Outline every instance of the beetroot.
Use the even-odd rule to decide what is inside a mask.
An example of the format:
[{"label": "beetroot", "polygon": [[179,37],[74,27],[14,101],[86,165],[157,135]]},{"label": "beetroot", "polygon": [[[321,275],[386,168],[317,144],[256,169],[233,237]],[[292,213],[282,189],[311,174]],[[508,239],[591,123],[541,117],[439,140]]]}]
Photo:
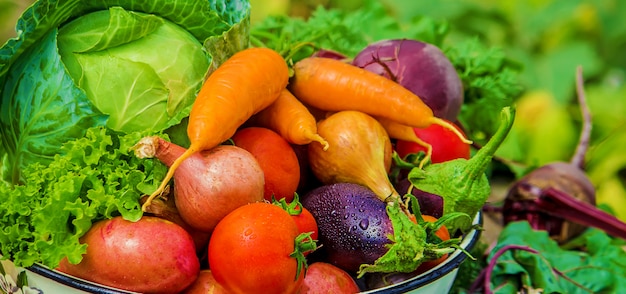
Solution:
[{"label": "beetroot", "polygon": [[397,82],[421,98],[423,102],[431,108],[435,116],[455,122],[464,100],[463,84],[454,66],[439,48],[431,44],[415,40],[405,39],[393,39],[372,43],[360,52],[353,60],[353,64]]},{"label": "beetroot", "polygon": [[603,230],[612,235],[626,239],[626,225],[615,217],[598,209],[595,205],[595,189],[584,171],[584,157],[589,144],[591,129],[591,116],[587,107],[584,93],[582,77],[582,70],[579,66],[577,74],[577,86],[578,98],[584,122],[577,149],[570,162],[556,162],[545,165],[531,172],[517,181],[510,187],[505,199],[502,209],[504,224],[522,220],[528,221],[533,228],[547,231],[552,238],[562,243],[578,235],[589,226]]}]

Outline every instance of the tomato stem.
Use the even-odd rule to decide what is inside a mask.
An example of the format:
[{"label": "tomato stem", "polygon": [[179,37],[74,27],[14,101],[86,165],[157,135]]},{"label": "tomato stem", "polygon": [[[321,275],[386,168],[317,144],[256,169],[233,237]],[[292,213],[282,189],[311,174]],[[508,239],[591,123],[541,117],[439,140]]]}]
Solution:
[{"label": "tomato stem", "polygon": [[294,251],[289,255],[297,260],[297,267],[295,279],[297,281],[303,268],[305,271],[308,266],[304,253],[305,252],[310,252],[316,250],[318,247],[315,240],[314,241],[311,237],[312,232],[308,232],[304,233],[300,233],[295,239],[294,243],[295,241]]},{"label": "tomato stem", "polygon": [[282,208],[290,214],[290,215],[295,216],[300,215],[302,212],[302,206],[300,200],[299,202],[299,197],[298,193],[294,193],[294,197],[292,201],[288,204],[285,198],[281,198],[280,200],[276,200],[273,194],[272,197],[272,204],[276,205]]}]

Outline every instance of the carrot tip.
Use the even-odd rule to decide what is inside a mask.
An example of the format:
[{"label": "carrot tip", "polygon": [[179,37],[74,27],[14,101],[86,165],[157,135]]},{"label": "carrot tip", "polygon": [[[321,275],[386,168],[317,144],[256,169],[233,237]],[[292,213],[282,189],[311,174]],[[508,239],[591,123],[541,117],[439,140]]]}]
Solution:
[{"label": "carrot tip", "polygon": [[323,148],[324,151],[328,150],[329,146],[329,143],[324,139],[321,136],[317,135],[316,136],[317,138],[313,141],[320,142],[318,143],[322,144]]},{"label": "carrot tip", "polygon": [[320,143],[323,147],[324,152],[325,151],[328,150],[329,146],[329,144],[323,137],[316,133],[309,130],[305,130],[304,133],[304,137],[306,138],[312,142],[316,142]]},{"label": "carrot tip", "polygon": [[425,144],[424,146],[427,150],[427,151],[424,157],[420,162],[418,166],[421,170],[425,164],[431,159],[432,155],[432,145],[420,140],[421,142]]}]

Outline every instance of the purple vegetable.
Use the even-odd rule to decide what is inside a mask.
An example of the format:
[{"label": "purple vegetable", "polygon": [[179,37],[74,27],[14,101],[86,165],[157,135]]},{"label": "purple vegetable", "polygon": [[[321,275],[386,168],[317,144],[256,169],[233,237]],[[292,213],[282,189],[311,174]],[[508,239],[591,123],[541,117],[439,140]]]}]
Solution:
[{"label": "purple vegetable", "polygon": [[591,129],[591,116],[586,104],[582,78],[582,70],[579,66],[577,73],[577,89],[579,102],[584,121],[577,149],[570,162],[557,162],[548,164],[533,171],[517,181],[510,187],[505,199],[502,209],[504,223],[522,220],[528,221],[533,228],[547,231],[552,238],[562,243],[578,235],[588,227],[594,227],[605,231],[614,236],[626,239],[626,225],[615,217],[600,210],[595,205],[595,189],[583,170],[585,154],[589,144]]},{"label": "purple vegetable", "polygon": [[424,215],[428,215],[432,216],[436,218],[440,218],[443,214],[444,203],[443,202],[443,197],[438,195],[423,191],[414,187],[409,180],[405,178],[399,182],[395,185],[396,191],[402,195],[409,194],[409,188],[411,188],[411,194],[415,196],[418,202],[420,209],[420,213]]},{"label": "purple vegetable", "polygon": [[341,53],[332,50],[324,49],[320,49],[312,54],[313,57],[318,57],[329,58],[339,60],[346,60],[347,58],[346,56]]},{"label": "purple vegetable", "polygon": [[463,84],[454,66],[439,48],[434,45],[415,40],[403,39],[394,39],[376,42],[371,44],[361,51],[353,60],[353,64],[367,70],[394,80],[421,98],[433,111],[435,116],[455,122],[464,100]]},{"label": "purple vegetable", "polygon": [[317,221],[319,230],[318,238],[328,262],[351,273],[356,273],[359,269],[360,265],[365,263],[370,264],[386,253],[388,249],[386,245],[392,243],[386,236],[393,233],[392,224],[386,212],[386,204],[378,198],[374,192],[361,185],[349,183],[337,183],[316,188],[305,195],[302,200],[302,205],[309,210]]}]

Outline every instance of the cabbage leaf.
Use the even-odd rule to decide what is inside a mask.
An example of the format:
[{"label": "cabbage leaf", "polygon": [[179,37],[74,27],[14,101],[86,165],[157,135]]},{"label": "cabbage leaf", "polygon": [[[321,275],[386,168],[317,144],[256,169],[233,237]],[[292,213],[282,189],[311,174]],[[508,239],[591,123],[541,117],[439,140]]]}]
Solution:
[{"label": "cabbage leaf", "polygon": [[[143,131],[159,132],[177,125],[189,114],[190,107],[204,78],[226,59],[236,52],[247,47],[250,6],[248,1],[206,0],[184,1],[154,0],[86,0],[39,0],[26,10],[16,24],[17,37],[8,40],[0,49],[0,179],[13,184],[23,184],[25,176],[22,172],[29,164],[37,162],[47,165],[59,151],[62,143],[84,136],[86,128],[104,126],[124,132]],[[183,65],[176,71],[170,71],[179,64]],[[93,17],[108,11],[104,17]],[[189,75],[181,78],[181,72]]]},{"label": "cabbage leaf", "polygon": [[[38,262],[54,269],[65,256],[72,263],[78,263],[87,248],[78,241],[94,222],[120,215],[127,220],[136,221],[143,215],[140,204],[140,197],[153,191],[163,178],[168,168],[157,160],[140,160],[131,154],[130,147],[143,136],[157,133],[169,138],[183,138],[185,119],[189,114],[194,97],[204,78],[232,54],[249,46],[248,41],[250,4],[244,0],[39,0],[25,11],[16,24],[17,38],[9,39],[0,49],[0,258],[9,259],[19,266],[26,267]],[[168,71],[186,57],[187,63],[178,73]],[[173,97],[175,87],[186,94]]]}]

